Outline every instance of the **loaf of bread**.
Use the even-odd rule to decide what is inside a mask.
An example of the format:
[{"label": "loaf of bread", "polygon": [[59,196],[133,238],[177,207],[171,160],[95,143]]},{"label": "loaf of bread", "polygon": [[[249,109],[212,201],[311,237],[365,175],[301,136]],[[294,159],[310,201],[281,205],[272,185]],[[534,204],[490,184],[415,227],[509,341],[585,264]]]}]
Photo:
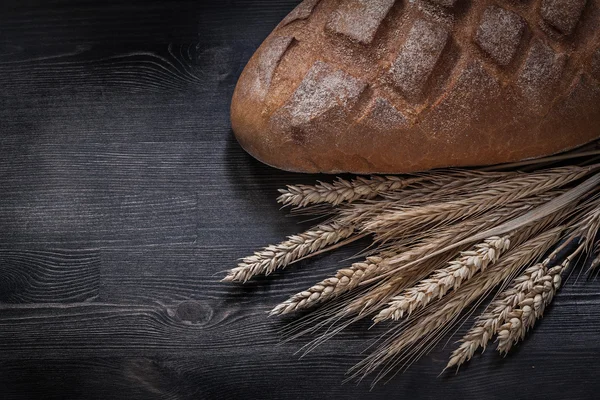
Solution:
[{"label": "loaf of bread", "polygon": [[539,157],[574,148],[600,137],[600,0],[543,0],[537,1],[507,0],[305,0],[282,21],[252,57],[241,76],[232,99],[231,114],[232,127],[240,144],[252,155],[267,164],[286,170],[304,172],[402,173],[441,167],[487,165]]}]

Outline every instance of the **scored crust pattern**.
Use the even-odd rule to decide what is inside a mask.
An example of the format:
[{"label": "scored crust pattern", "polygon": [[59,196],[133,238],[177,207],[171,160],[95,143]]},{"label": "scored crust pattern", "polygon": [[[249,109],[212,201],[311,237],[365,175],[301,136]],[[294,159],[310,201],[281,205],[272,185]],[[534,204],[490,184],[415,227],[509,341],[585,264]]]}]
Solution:
[{"label": "scored crust pattern", "polygon": [[390,72],[393,77],[394,84],[398,88],[408,97],[415,97],[421,94],[427,81],[439,59],[446,45],[449,35],[446,29],[439,25],[420,19],[415,21],[401,50]]},{"label": "scored crust pattern", "polygon": [[395,0],[347,0],[341,4],[339,8],[334,12],[327,26],[328,29],[364,44],[371,44],[380,25],[394,4]]},{"label": "scored crust pattern", "polygon": [[304,20],[310,17],[314,9],[318,4],[321,0],[305,0],[300,4],[291,12],[287,15],[281,23],[281,26],[285,26],[290,24],[298,20]]},{"label": "scored crust pattern", "polygon": [[303,128],[315,119],[326,115],[331,112],[344,113],[351,108],[368,84],[352,76],[321,61],[317,61],[310,70],[290,100],[279,112],[293,128]]},{"label": "scored crust pattern", "polygon": [[[458,44],[478,48],[482,56],[477,60],[468,60],[452,71],[449,86],[440,99],[429,99],[436,107],[416,107],[427,111],[427,115],[422,118],[425,126],[440,132],[473,123],[468,109],[483,101],[490,101],[500,92],[499,69],[513,64],[523,40],[529,41],[520,65],[514,66],[507,73],[512,75],[510,81],[535,112],[543,114],[551,104],[552,91],[561,79],[568,56],[555,50],[552,39],[540,33],[539,24],[549,24],[563,36],[573,35],[586,7],[587,0],[542,0],[537,13],[539,21],[520,15],[519,9],[500,2],[490,2],[482,9],[477,28],[472,34],[471,42]],[[380,73],[389,77],[395,90],[410,103],[422,97],[437,70],[444,53],[452,40],[452,26],[424,13],[422,17],[416,18],[405,37],[389,70]],[[359,77],[353,77],[342,68],[320,60],[315,62],[283,108],[272,117],[280,121],[282,111],[290,116],[290,123],[295,129],[335,109],[344,114],[368,85]],[[397,0],[344,0],[332,12],[325,27],[329,34],[343,36],[357,47],[372,45],[384,20]],[[377,114],[381,119],[378,125],[383,129],[381,120],[392,126],[407,124],[409,119],[401,110],[408,107],[397,105],[383,93],[373,90],[372,97],[362,115],[357,116],[357,121],[374,121]],[[299,5],[284,21],[283,26],[299,19],[307,20],[321,1],[307,0]],[[268,59],[278,64],[280,54],[289,44],[289,38],[275,42],[276,50],[266,52],[274,55]],[[461,0],[430,0],[448,13],[460,5]],[[270,82],[274,64],[264,68],[270,73],[266,82]],[[414,1],[404,8],[418,7],[418,1]],[[415,114],[416,110],[410,110],[408,114]],[[575,74],[571,79],[578,79]]]},{"label": "scored crust pattern", "polygon": [[[267,99],[269,128],[299,144],[328,142],[320,139],[324,132],[334,132],[337,141],[347,135],[400,133],[415,144],[423,134],[449,144],[454,138],[475,137],[481,132],[536,129],[535,137],[541,137],[539,132],[569,113],[576,99],[598,103],[600,99],[600,0],[304,0],[288,15],[265,43],[250,72],[261,99]],[[493,133],[486,133],[485,139],[490,147]]]},{"label": "scored crust pattern", "polygon": [[538,39],[534,39],[528,51],[527,56],[519,73],[516,82],[522,93],[529,103],[533,111],[541,114],[549,104],[549,100],[552,99],[552,91],[558,84],[564,68],[566,60],[565,54],[558,53],[542,41]]},{"label": "scored crust pattern", "polygon": [[526,25],[525,21],[516,13],[496,6],[490,6],[484,12],[478,29],[475,38],[475,42],[497,63],[501,65],[508,65],[512,60],[517,50],[523,36]]},{"label": "scored crust pattern", "polygon": [[582,13],[587,2],[587,0],[543,0],[541,8],[541,14],[544,20],[560,31],[565,34],[571,34],[580,20]]}]

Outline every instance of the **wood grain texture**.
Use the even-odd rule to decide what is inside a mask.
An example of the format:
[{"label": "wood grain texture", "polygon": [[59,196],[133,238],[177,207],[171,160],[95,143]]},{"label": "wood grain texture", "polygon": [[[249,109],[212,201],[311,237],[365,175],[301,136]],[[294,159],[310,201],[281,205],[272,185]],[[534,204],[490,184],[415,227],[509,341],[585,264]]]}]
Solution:
[{"label": "wood grain texture", "polygon": [[2,278],[0,282],[0,302],[4,304],[33,304],[50,302],[55,303],[66,303],[91,301],[98,296],[101,260],[99,251],[93,250],[72,251],[68,250],[40,251],[34,251],[22,250],[0,250],[0,274]]},{"label": "wood grain texture", "polygon": [[368,383],[341,385],[346,370],[364,357],[360,354],[385,326],[369,331],[367,322],[351,328],[303,359],[294,354],[305,341],[280,344],[280,330],[289,320],[268,319],[265,312],[274,305],[332,272],[366,243],[298,265],[242,288],[219,283],[220,273],[256,248],[277,241],[310,225],[286,217],[275,202],[276,189],[290,183],[309,183],[322,177],[286,173],[261,165],[242,151],[231,133],[227,110],[236,79],[257,45],[298,2],[294,0],[251,1],[122,1],[72,0],[26,1],[7,0],[0,3],[0,399],[371,399],[594,398],[600,387],[595,373],[600,352],[600,282],[571,279],[528,340],[505,359],[489,350],[457,374],[438,377],[452,346],[439,346],[405,373],[370,392]]}]

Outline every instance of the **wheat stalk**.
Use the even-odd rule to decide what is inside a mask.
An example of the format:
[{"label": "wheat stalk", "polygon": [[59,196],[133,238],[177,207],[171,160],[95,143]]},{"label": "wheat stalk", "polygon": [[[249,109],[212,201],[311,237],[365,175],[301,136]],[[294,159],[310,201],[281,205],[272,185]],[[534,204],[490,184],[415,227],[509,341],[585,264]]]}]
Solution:
[{"label": "wheat stalk", "polygon": [[277,269],[282,268],[307,255],[318,251],[328,246],[336,243],[351,236],[354,232],[354,226],[342,224],[334,221],[329,223],[320,225],[314,229],[309,230],[301,234],[288,237],[288,240],[276,245],[269,246],[251,256],[242,259],[237,268],[231,269],[223,280],[226,282],[246,282],[254,276],[262,274],[268,275]]}]

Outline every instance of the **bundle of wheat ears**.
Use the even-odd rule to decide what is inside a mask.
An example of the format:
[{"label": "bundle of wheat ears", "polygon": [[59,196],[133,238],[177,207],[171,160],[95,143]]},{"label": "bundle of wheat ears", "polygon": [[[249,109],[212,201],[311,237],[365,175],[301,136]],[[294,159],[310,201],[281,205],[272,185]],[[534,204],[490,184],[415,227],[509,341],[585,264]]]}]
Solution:
[{"label": "bundle of wheat ears", "polygon": [[315,308],[289,329],[290,339],[309,332],[323,331],[307,347],[308,352],[353,323],[366,318],[389,325],[389,330],[375,351],[350,371],[350,380],[376,372],[375,383],[385,376],[405,368],[429,350],[485,301],[490,303],[461,340],[449,359],[446,369],[456,369],[493,341],[500,353],[505,354],[533,327],[553,298],[570,268],[587,256],[586,272],[593,271],[600,263],[596,234],[600,227],[600,166],[597,162],[598,151],[580,152],[545,159],[485,169],[432,171],[408,176],[360,177],[350,180],[339,178],[332,183],[290,186],[280,192],[279,202],[294,209],[296,214],[320,216],[324,221],[314,228],[257,252],[241,261],[237,267],[229,271],[224,281],[244,283],[256,275],[268,275],[299,261],[367,237],[372,238],[372,244],[362,252],[361,259],[274,307],[270,315],[280,315]]}]

